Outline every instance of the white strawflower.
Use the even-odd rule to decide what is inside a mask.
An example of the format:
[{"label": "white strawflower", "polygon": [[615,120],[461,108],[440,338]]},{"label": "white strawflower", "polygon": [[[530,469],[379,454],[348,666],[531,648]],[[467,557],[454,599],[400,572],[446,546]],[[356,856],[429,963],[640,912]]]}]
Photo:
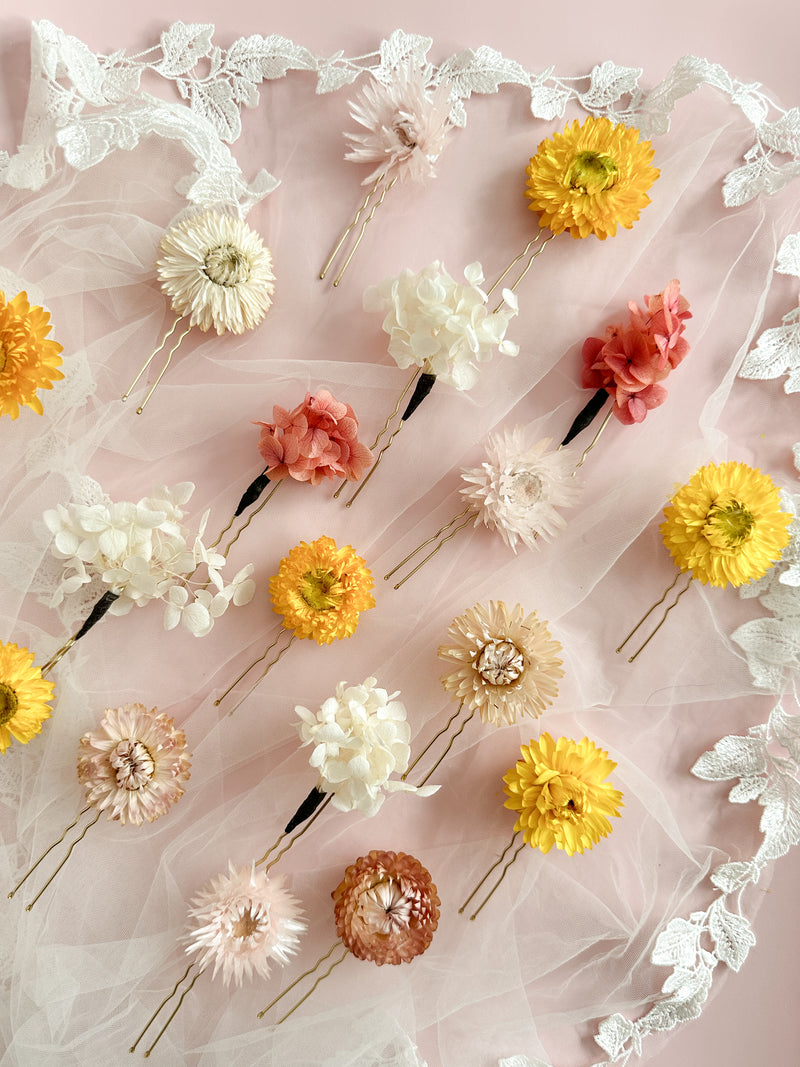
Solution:
[{"label": "white strawflower", "polygon": [[430,84],[433,73],[431,66],[419,67],[409,61],[398,67],[390,83],[386,84],[374,79],[364,86],[357,100],[350,103],[352,117],[364,128],[364,132],[345,133],[351,147],[345,158],[353,162],[378,164],[361,184],[367,184],[387,175],[403,180],[410,178],[419,182],[435,176],[435,165],[445,145],[449,131],[450,89],[446,82],[434,87]]},{"label": "white strawflower", "polygon": [[567,524],[556,508],[574,506],[580,494],[580,486],[574,475],[576,460],[570,449],[549,450],[551,439],[543,439],[532,445],[526,430],[517,427],[489,437],[486,447],[487,460],[478,468],[462,469],[462,478],[468,484],[459,491],[478,514],[474,525],[481,523],[498,532],[506,544],[515,551],[518,540],[532,549],[539,537],[549,540]]},{"label": "white strawflower", "polygon": [[314,745],[309,761],[319,774],[318,790],[333,795],[332,805],[342,811],[358,810],[368,816],[374,815],[382,805],[385,792],[403,791],[417,792],[422,796],[431,795],[439,787],[425,787],[418,789],[399,780],[389,780],[392,773],[405,773],[410,759],[410,728],[406,720],[406,709],[395,693],[377,687],[376,679],[370,676],[361,685],[337,684],[335,696],[327,699],[316,713],[299,705],[294,710],[301,720],[297,727],[303,745]]},{"label": "white strawflower", "polygon": [[476,383],[479,373],[478,364],[490,359],[495,348],[502,354],[516,356],[519,350],[517,345],[504,339],[508,324],[518,311],[516,299],[509,289],[503,291],[505,302],[494,314],[487,309],[487,295],[480,287],[484,279],[480,262],[471,263],[464,271],[466,284],[457,283],[436,260],[417,274],[407,268],[402,274],[367,289],[363,300],[365,311],[386,313],[382,327],[390,338],[388,351],[401,369],[417,364],[459,390],[468,390]]},{"label": "white strawflower", "polygon": [[258,325],[270,307],[274,284],[271,254],[259,235],[239,218],[213,210],[207,210],[201,214],[190,216],[168,230],[162,239],[156,267],[163,291],[171,300],[173,310],[180,316],[190,315],[190,323],[207,332],[213,325],[219,335],[227,331],[239,334]]},{"label": "white strawflower", "polygon": [[265,978],[269,977],[271,960],[286,964],[299,946],[299,935],[308,925],[299,918],[302,913],[297,900],[284,888],[284,875],[268,877],[262,872],[257,872],[254,865],[237,869],[229,862],[229,874],[222,874],[213,879],[191,901],[189,916],[191,923],[189,932],[185,936],[187,954],[198,954],[197,962],[201,971],[213,961],[213,978],[221,968],[225,986],[232,980],[238,987],[254,974]]}]

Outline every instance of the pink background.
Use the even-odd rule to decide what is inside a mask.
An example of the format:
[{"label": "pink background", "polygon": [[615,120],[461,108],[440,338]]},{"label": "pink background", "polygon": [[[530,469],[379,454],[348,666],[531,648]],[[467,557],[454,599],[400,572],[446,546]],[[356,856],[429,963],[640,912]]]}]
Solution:
[{"label": "pink background", "polygon": [[[154,43],[162,29],[178,19],[216,23],[215,41],[223,45],[242,35],[280,33],[317,52],[328,54],[340,48],[350,55],[369,51],[395,27],[434,37],[433,59],[444,57],[464,47],[489,44],[533,70],[552,65],[561,76],[583,73],[605,59],[644,68],[647,84],[657,82],[680,55],[690,53],[716,61],[742,80],[760,82],[785,108],[800,100],[796,52],[800,31],[800,10],[793,4],[700,4],[684,1],[657,8],[626,1],[610,5],[468,4],[463,10],[414,0],[397,7],[384,3],[291,3],[272,10],[260,3],[180,3],[143,0],[110,12],[110,7],[78,0],[70,4],[41,2],[25,16],[6,2],[0,20],[0,146],[10,151],[21,137],[28,71],[28,17],[48,18],[101,53],[124,47],[130,53]],[[655,1067],[725,1063],[737,1067],[766,1062],[779,1067],[795,1064],[800,1026],[793,1002],[798,983],[800,935],[795,889],[800,882],[800,857],[797,849],[778,862],[772,881],[761,881],[765,899],[754,926],[758,942],[739,975],[716,975],[711,1002],[699,1021],[686,1025],[664,1046],[658,1037],[649,1038],[643,1060]],[[332,175],[335,208],[322,197],[316,206],[320,225],[330,230],[330,213],[348,202],[346,187],[355,197],[355,182],[342,167]],[[277,173],[269,158],[257,158],[259,134],[245,111],[245,135],[233,155],[247,158],[246,175],[262,164]],[[208,470],[205,481],[198,476],[198,508],[215,493],[222,516],[224,482]],[[153,477],[174,481],[191,476],[186,454],[179,474],[173,473],[167,460]],[[766,396],[782,399],[776,385],[750,394],[766,407]],[[255,212],[262,231],[270,214],[269,201]],[[526,1051],[525,1047],[497,1047],[497,1055]],[[150,638],[158,637],[159,619],[149,618]],[[146,490],[149,479],[141,479],[131,497]],[[648,586],[657,582],[667,570],[648,576]],[[784,404],[780,411],[794,414],[796,429],[796,408]],[[399,238],[396,230],[386,229],[384,239]],[[150,975],[150,989],[158,989],[159,977]],[[129,358],[122,378],[138,363]],[[721,733],[712,733],[699,741],[710,743]],[[538,122],[531,140],[544,135]],[[368,522],[370,514],[366,508],[358,522]],[[282,218],[285,235],[292,219]],[[290,403],[289,389],[279,401]],[[92,474],[102,471],[102,456]]]}]

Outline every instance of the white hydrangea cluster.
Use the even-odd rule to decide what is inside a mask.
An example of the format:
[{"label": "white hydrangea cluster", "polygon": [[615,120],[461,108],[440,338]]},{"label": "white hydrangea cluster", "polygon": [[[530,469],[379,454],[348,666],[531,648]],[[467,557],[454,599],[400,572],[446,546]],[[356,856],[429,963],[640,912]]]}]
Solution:
[{"label": "white hydrangea cluster", "polygon": [[[119,597],[110,608],[110,614],[124,615],[135,605],[140,607],[157,598],[165,603],[164,629],[173,629],[180,621],[194,636],[205,636],[231,604],[238,606],[248,603],[254,595],[253,564],[243,567],[227,585],[220,574],[226,558],[204,546],[202,538],[209,513],[204,514],[196,537],[183,525],[184,506],[196,488],[192,482],[182,482],[171,489],[162,485],[152,495],[137,502],[114,502],[109,499],[94,505],[67,504],[45,512],[43,518],[52,536],[51,553],[64,563],[60,584],[49,604],[54,607],[96,577]],[[207,570],[195,589],[190,578],[202,563]]]},{"label": "white hydrangea cluster", "polygon": [[385,799],[384,792],[408,791],[429,797],[439,786],[417,788],[399,780],[389,780],[393,772],[401,774],[408,768],[410,753],[410,728],[406,719],[406,707],[397,698],[398,692],[390,694],[384,689],[378,688],[376,678],[370,677],[359,685],[337,683],[336,696],[326,699],[317,713],[299,705],[294,709],[301,721],[297,726],[303,745],[314,744],[309,763],[319,774],[319,790],[333,795],[332,805],[342,811],[358,810],[368,816],[376,814]]},{"label": "white hydrangea cluster", "polygon": [[364,291],[364,310],[386,314],[382,326],[390,338],[388,351],[399,367],[424,366],[439,379],[462,391],[471,389],[479,378],[479,364],[489,360],[495,348],[502,354],[516,357],[519,347],[505,338],[509,322],[518,312],[517,299],[509,289],[503,289],[503,304],[493,313],[487,309],[488,296],[481,286],[484,280],[481,264],[476,261],[465,268],[466,284],[456,282],[437,260],[418,273],[408,270]]}]

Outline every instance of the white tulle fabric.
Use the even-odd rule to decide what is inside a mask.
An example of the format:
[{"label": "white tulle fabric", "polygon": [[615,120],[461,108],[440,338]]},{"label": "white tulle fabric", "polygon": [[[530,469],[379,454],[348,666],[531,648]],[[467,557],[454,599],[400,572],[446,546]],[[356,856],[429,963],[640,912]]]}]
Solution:
[{"label": "white tulle fabric", "polygon": [[[394,189],[337,291],[316,278],[357,198],[356,167],[343,159],[348,86],[366,69],[388,71],[411,49],[427,55],[426,39],[390,35],[371,57],[322,59],[282,39],[249,37],[219,53],[203,27],[170,29],[152,54],[98,58],[47,22],[34,28],[33,77],[22,150],[1,161],[0,222],[4,290],[26,290],[51,311],[67,378],[44,396],[45,414],[3,423],[3,501],[0,559],[2,637],[50,655],[87,607],[67,597],[61,618],[39,601],[58,579],[49,562],[43,512],[71,500],[138,499],[160,484],[194,481],[194,522],[211,507],[209,530],[221,529],[261,465],[253,421],[323,386],[354,407],[369,443],[408,377],[390,359],[378,318],[361,310],[365,287],[439,259],[455,274],[479,257],[492,281],[535,232],[523,194],[525,164],[541,139],[588,110],[640,123],[652,137],[661,174],[639,223],[610,241],[554,239],[519,288],[518,358],[492,360],[468,395],[440,383],[395,441],[372,481],[349,511],[324,486],[286,485],[232,548],[231,572],[252,559],[258,591],[250,604],[227,614],[202,644],[147,611],[106,618],[55,668],[58,704],[40,739],[11,749],[0,764],[0,875],[8,886],[74,816],[82,802],[73,759],[77,740],[107,706],[138,700],[168,713],[185,730],[194,764],[184,799],[169,816],[123,840],[116,827],[98,823],[31,914],[20,892],[0,925],[0,1062],[95,1066],[125,1059],[130,1042],[185,967],[179,942],[189,898],[227,863],[247,865],[270,845],[308,788],[308,759],[297,743],[292,708],[319,706],[340,680],[374,673],[390,691],[401,690],[418,750],[455,710],[440,687],[437,652],[450,620],[475,603],[502,599],[538,611],[564,646],[566,677],[540,727],[556,735],[589,736],[618,762],[613,783],[625,793],[625,810],[611,837],[582,858],[524,853],[474,924],[456,908],[505,845],[513,824],[502,804],[501,777],[539,724],[488,730],[471,723],[435,775],[442,788],[430,799],[395,796],[372,821],[326,812],[280,863],[310,922],[293,974],[311,965],[335,939],[330,895],[347,865],[373,847],[411,852],[431,871],[443,903],[432,947],[409,967],[378,969],[350,957],[276,1033],[254,1016],[293,977],[284,971],[223,998],[211,981],[200,979],[158,1047],[161,1062],[200,1065],[403,1065],[513,1062],[587,1067],[604,1055],[592,1038],[606,1017],[643,1018],[662,995],[667,949],[658,935],[710,907],[709,873],[761,847],[756,819],[732,817],[727,790],[689,774],[702,752],[765,721],[776,699],[758,690],[732,632],[764,611],[731,590],[691,588],[650,647],[630,666],[613,649],[675,575],[656,528],[664,500],[704,462],[732,458],[759,465],[796,495],[791,401],[778,384],[736,378],[766,322],[777,248],[800,224],[795,190],[781,187],[797,170],[793,112],[779,113],[763,94],[707,62],[687,57],[652,88],[640,71],[604,64],[584,78],[545,76],[485,48],[463,51],[437,68],[453,85],[453,114],[461,121],[425,190]],[[489,529],[466,530],[397,593],[380,576],[462,508],[460,469],[481,463],[483,436],[509,425],[559,440],[588,397],[579,387],[581,344],[644,292],[657,292],[674,276],[691,303],[690,354],[670,381],[670,399],[637,427],[610,424],[583,466],[584,494],[555,541],[516,556]],[[153,268],[162,233],[188,203],[236,205],[275,253],[275,303],[259,329],[243,337],[189,335],[141,418],[118,398],[173,320]],[[375,573],[377,607],[363,615],[355,636],[327,648],[298,641],[231,718],[213,700],[269,643],[276,624],[265,589],[289,547],[324,534],[354,546]],[[258,85],[294,70],[270,105],[270,124],[281,136],[247,138],[230,154],[240,123],[266,119]],[[599,1032],[610,1060],[628,1053],[633,1032],[613,1045],[608,1024]],[[742,912],[751,920],[765,894],[743,885]],[[189,73],[203,56],[213,59],[211,81],[197,82]],[[743,921],[718,915],[734,941]],[[519,106],[519,90],[530,93],[534,119]],[[470,98],[511,82],[491,100]]]}]

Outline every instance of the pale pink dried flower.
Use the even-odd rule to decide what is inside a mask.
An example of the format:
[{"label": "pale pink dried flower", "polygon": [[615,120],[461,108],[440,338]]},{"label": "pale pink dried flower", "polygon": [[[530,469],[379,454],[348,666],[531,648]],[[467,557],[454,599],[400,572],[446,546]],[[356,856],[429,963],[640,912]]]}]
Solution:
[{"label": "pale pink dried flower", "polygon": [[343,943],[357,958],[374,962],[379,965],[409,962],[428,948],[438,924],[440,900],[429,873],[412,855],[374,850],[347,867],[343,880],[332,893],[337,931]]},{"label": "pale pink dried flower", "polygon": [[375,459],[370,450],[358,440],[358,420],[351,406],[336,400],[328,390],[320,389],[316,395],[306,394],[304,401],[290,412],[275,404],[272,423],[256,422],[262,429],[259,450],[267,465],[267,473],[271,481],[287,478],[319,484],[324,478],[358,480]]},{"label": "pale pink dried flower", "polygon": [[185,936],[187,954],[197,953],[200,970],[214,962],[213,978],[222,968],[223,982],[227,986],[232,979],[238,987],[254,974],[267,979],[273,959],[284,965],[298,949],[299,935],[308,925],[298,917],[303,913],[298,902],[284,887],[284,875],[269,878],[265,873],[256,871],[255,866],[236,868],[229,862],[229,873],[214,877],[192,900],[190,906],[191,929]]},{"label": "pale pink dried flower", "polygon": [[363,127],[365,132],[345,133],[351,147],[344,158],[353,162],[378,164],[361,184],[367,184],[387,175],[420,182],[435,176],[435,165],[444,147],[450,128],[450,87],[444,82],[435,87],[428,86],[432,69],[407,62],[398,67],[391,82],[386,84],[374,79],[364,86],[358,99],[350,104],[352,117]]},{"label": "pale pink dried flower", "polygon": [[136,703],[106,710],[98,730],[86,733],[79,742],[78,778],[85,787],[87,802],[102,811],[109,809],[108,819],[138,825],[146,820],[151,822],[165,814],[184,793],[183,783],[190,777],[190,754],[186,752],[186,736],[165,714]]}]

